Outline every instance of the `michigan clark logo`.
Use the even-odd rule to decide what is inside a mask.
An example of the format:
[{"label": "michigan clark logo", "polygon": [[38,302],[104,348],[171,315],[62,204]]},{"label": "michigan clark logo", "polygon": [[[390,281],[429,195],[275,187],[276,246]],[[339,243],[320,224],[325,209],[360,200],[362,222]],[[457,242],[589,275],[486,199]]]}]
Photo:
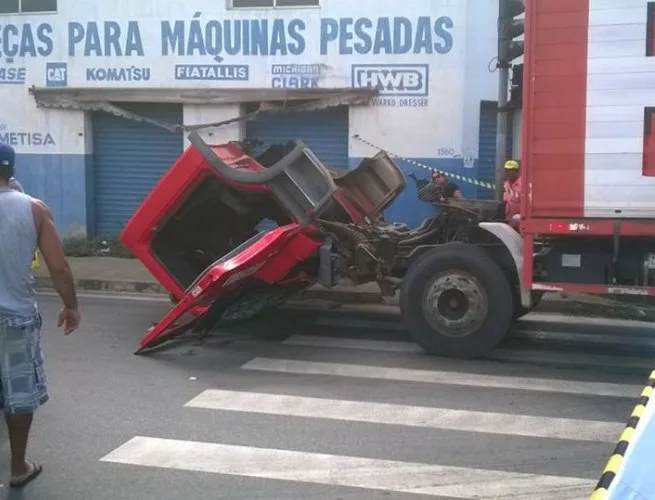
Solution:
[{"label": "michigan clark logo", "polygon": [[379,90],[379,95],[387,97],[395,96],[400,97],[428,97],[429,71],[428,65],[422,64],[386,65],[376,64],[369,65],[352,65],[352,86],[356,88],[375,88]]}]

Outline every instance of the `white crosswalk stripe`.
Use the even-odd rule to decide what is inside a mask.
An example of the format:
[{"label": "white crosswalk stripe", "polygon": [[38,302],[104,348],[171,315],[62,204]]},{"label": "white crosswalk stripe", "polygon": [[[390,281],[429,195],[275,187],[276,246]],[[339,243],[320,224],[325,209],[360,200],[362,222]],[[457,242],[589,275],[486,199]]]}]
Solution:
[{"label": "white crosswalk stripe", "polygon": [[[640,368],[646,370],[652,368],[655,364],[655,359],[640,359],[632,357],[555,352],[551,353],[536,349],[511,349],[497,348],[487,356],[487,359],[501,361],[526,362],[542,363],[560,365]],[[282,344],[298,346],[354,349],[385,352],[423,353],[423,351],[417,344],[403,341],[387,341],[352,338],[326,337],[306,335],[294,335],[285,340]],[[618,338],[614,337],[615,344]],[[598,340],[596,335],[593,340]],[[551,339],[550,335],[545,337]]]},{"label": "white crosswalk stripe", "polygon": [[636,397],[644,386],[613,383],[575,381],[554,379],[541,379],[525,377],[501,376],[444,371],[374,366],[338,363],[314,362],[261,357],[252,360],[243,365],[244,370],[278,373],[331,376],[386,380],[492,388],[501,388],[543,392],[622,397]]},{"label": "white crosswalk stripe", "polygon": [[[191,420],[201,412],[220,412],[224,414],[293,420],[293,425],[301,426],[308,422],[333,422],[339,425],[389,426],[384,432],[395,432],[400,429],[422,429],[430,441],[430,431],[469,433],[482,441],[490,436],[507,437],[507,446],[512,447],[513,439],[534,440],[536,449],[546,440],[575,443],[580,447],[603,444],[608,453],[625,426],[624,420],[612,421],[558,416],[556,407],[549,416],[516,414],[509,409],[498,412],[483,408],[465,409],[438,407],[439,393],[457,387],[493,391],[524,391],[553,398],[576,398],[594,396],[626,399],[638,397],[643,385],[581,380],[516,375],[516,370],[507,375],[499,374],[497,362],[493,373],[472,373],[463,369],[457,372],[437,369],[422,369],[396,365],[411,363],[419,349],[413,343],[341,337],[294,335],[283,341],[276,352],[268,357],[254,357],[240,366],[243,375],[261,374],[264,383],[251,387],[204,389],[183,405]],[[339,454],[270,447],[137,435],[101,458],[102,462],[132,466],[162,468],[309,484],[358,488],[368,490],[429,497],[546,500],[589,498],[601,470],[593,470],[582,478],[565,467],[555,475],[510,471],[507,465],[489,466],[496,460],[485,460],[485,466],[475,467],[410,460],[383,459],[359,456],[357,452]],[[650,360],[627,356],[499,348],[490,358],[495,361],[553,364],[555,368],[580,366],[651,369]],[[385,384],[389,381],[434,386],[434,397],[426,404],[402,404],[347,398],[345,387],[359,384]],[[331,384],[331,393],[316,397],[294,394],[294,377],[318,388],[323,381],[344,380],[345,384]],[[327,353],[318,360],[295,358],[309,356],[315,350]],[[385,366],[380,366],[366,356],[385,355]],[[341,356],[357,354],[358,363],[346,362]],[[589,457],[603,467],[607,456]],[[650,340],[643,338],[631,345],[647,345]],[[608,339],[600,336],[596,345],[605,346]],[[274,387],[274,392],[262,392],[261,386]],[[579,335],[592,343],[593,335]],[[346,397],[334,397],[342,389]]]},{"label": "white crosswalk stripe", "polygon": [[398,425],[511,435],[563,439],[576,439],[582,441],[614,442],[624,428],[623,424],[617,423],[559,418],[550,418],[477,411],[471,411],[414,406],[303,397],[288,395],[278,395],[219,390],[206,390],[184,406],[188,407],[240,412],[249,412],[309,418],[318,418],[392,425]]},{"label": "white crosswalk stripe", "polygon": [[552,500],[583,498],[593,486],[593,481],[574,478],[494,471],[342,456],[281,450],[166,439],[137,436],[101,459],[102,461],[135,465],[218,473],[222,474],[364,488],[402,493],[459,498],[496,498],[535,499],[535,491]]}]

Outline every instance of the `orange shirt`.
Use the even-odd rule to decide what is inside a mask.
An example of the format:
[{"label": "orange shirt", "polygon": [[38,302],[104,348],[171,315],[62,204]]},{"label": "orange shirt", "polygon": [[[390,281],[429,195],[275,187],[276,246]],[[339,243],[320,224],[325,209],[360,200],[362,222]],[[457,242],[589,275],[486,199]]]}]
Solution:
[{"label": "orange shirt", "polygon": [[507,180],[504,183],[504,191],[505,213],[507,219],[511,219],[515,215],[520,214],[520,204],[521,186],[520,177],[513,181]]}]

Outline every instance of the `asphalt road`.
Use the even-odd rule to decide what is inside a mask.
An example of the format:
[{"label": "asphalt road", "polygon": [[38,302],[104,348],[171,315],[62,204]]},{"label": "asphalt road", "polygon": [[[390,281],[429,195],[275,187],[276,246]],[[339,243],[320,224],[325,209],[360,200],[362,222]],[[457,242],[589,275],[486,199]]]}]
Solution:
[{"label": "asphalt road", "polygon": [[44,473],[21,493],[8,491],[5,454],[3,498],[27,500],[217,499],[250,500],[300,500],[500,498],[547,499],[588,498],[651,370],[655,328],[644,324],[534,317],[522,322],[515,333],[489,360],[459,361],[434,358],[421,353],[393,319],[370,316],[356,320],[338,312],[317,316],[286,313],[244,329],[208,339],[202,344],[184,343],[142,358],[132,354],[146,328],[166,312],[167,303],[133,299],[89,298],[82,299],[83,328],[67,338],[55,328],[57,300],[42,296],[44,350],[52,400],[36,416],[28,455],[44,465]]}]

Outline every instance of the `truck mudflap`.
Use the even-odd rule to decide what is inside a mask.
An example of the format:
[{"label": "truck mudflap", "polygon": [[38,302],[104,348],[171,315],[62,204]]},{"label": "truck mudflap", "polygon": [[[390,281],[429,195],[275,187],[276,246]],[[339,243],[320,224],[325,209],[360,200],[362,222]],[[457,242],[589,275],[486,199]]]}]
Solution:
[{"label": "truck mudflap", "polygon": [[[150,328],[140,342],[140,347],[134,354],[141,354],[168,341],[178,338],[186,333],[204,335],[231,305],[248,299],[248,291],[258,288],[257,284],[270,285],[279,292],[280,300],[314,283],[315,279],[303,273],[290,274],[295,266],[309,257],[317,251],[321,244],[308,237],[299,224],[290,224],[259,233],[243,243],[205,269],[187,289],[182,297],[164,317]],[[182,319],[186,315],[192,316],[187,319]]]}]

